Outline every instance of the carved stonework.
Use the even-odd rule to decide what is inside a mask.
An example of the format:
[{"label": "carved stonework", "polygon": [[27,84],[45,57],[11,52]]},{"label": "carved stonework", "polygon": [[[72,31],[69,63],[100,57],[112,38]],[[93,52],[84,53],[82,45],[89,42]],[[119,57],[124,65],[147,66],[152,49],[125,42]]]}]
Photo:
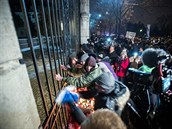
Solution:
[{"label": "carved stonework", "polygon": [[89,0],[80,0],[80,14],[81,18],[80,16],[81,20],[80,18],[81,25],[80,23],[81,27],[80,26],[81,32],[80,30],[81,33],[81,44],[86,43],[87,43],[87,39],[89,38],[89,19],[90,21],[89,13],[90,15],[89,8]]}]

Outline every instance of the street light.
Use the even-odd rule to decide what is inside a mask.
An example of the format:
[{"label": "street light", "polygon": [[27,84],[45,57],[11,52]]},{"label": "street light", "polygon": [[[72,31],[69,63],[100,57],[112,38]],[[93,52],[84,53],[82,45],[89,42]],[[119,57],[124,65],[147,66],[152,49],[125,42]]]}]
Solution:
[{"label": "street light", "polygon": [[108,13],[110,12],[106,11],[106,15],[110,14]]}]

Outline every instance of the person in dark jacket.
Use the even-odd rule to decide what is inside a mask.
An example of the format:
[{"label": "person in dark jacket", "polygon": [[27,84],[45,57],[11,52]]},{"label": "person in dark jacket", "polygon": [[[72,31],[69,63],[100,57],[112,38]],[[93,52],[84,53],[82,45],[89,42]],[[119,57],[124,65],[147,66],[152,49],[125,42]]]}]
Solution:
[{"label": "person in dark jacket", "polygon": [[82,88],[87,87],[98,77],[103,73],[102,69],[96,64],[96,60],[93,56],[89,56],[86,60],[84,66],[83,65],[85,72],[86,70],[85,74],[81,75],[83,76],[77,77],[63,77],[59,74],[56,74],[55,79],[59,81],[63,81],[67,83],[69,85],[73,85],[77,87],[78,88]]},{"label": "person in dark jacket", "polygon": [[[77,95],[70,92],[69,90],[63,91],[56,97],[55,102],[58,104],[64,104],[66,103],[71,106],[69,107],[72,109],[72,113],[74,117],[79,124],[81,124],[85,119],[86,118],[84,114],[81,110],[80,108],[75,105],[76,102],[79,97],[87,99],[94,97],[95,99],[94,110],[97,110],[102,108],[107,109],[114,111],[120,116],[126,104],[129,99],[130,95],[129,89],[122,83],[114,79],[113,75],[112,74],[108,72],[104,72],[104,73],[94,80],[94,85],[92,84],[93,85],[88,88],[88,91],[80,91]],[[65,90],[67,88],[66,86]]]},{"label": "person in dark jacket", "polygon": [[80,97],[87,99],[94,97],[95,98],[95,102],[94,109],[95,110],[102,108],[107,108],[116,112],[120,115],[128,100],[129,100],[130,94],[129,90],[122,82],[115,80],[112,74],[108,72],[105,72],[97,78],[94,82],[94,86],[87,90],[89,91],[83,91],[79,93],[80,95]]}]

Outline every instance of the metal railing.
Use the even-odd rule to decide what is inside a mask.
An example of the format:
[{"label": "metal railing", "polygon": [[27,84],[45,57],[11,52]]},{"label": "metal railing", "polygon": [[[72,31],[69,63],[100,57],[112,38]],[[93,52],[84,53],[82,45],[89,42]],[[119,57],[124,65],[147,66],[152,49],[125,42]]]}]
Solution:
[{"label": "metal railing", "polygon": [[[80,21],[79,8],[80,5],[79,0],[28,0],[19,0],[22,14],[23,14],[24,24],[26,31],[27,37],[23,38],[24,39],[19,38],[19,42],[24,61],[29,59],[33,62],[32,64],[36,77],[31,79],[31,84],[36,102],[42,125],[44,129],[58,129],[67,128],[68,122],[68,115],[67,111],[64,106],[58,106],[54,104],[55,97],[62,88],[63,84],[56,81],[55,78],[55,74],[59,73],[64,76],[65,74],[60,68],[60,64],[67,64],[67,56],[71,54],[73,51],[77,51],[79,48],[79,25]],[[30,19],[27,12],[34,12],[34,24]]]}]

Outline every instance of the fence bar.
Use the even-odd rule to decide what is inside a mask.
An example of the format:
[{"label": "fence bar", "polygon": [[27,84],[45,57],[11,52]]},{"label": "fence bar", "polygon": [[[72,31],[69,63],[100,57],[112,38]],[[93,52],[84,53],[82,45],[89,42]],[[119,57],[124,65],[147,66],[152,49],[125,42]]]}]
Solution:
[{"label": "fence bar", "polygon": [[[64,45],[64,32],[63,34],[64,30],[64,22],[62,17],[61,19],[63,10],[62,3],[63,0],[58,0],[58,8],[62,11],[58,11],[59,18],[60,22],[61,22],[60,27],[62,31],[59,32],[61,32],[60,35],[61,35],[60,39],[61,43],[60,41],[61,45],[61,46],[63,50],[63,59],[65,60],[63,60],[66,65],[65,56],[66,58],[66,56],[64,52],[65,52]],[[63,72],[63,74],[64,74],[64,73]]]},{"label": "fence bar", "polygon": [[[45,31],[46,39],[47,43],[46,41],[48,53],[48,57],[50,65],[51,75],[54,89],[57,89],[55,87],[55,83],[53,70],[52,66],[51,57],[50,46],[49,48],[50,44],[49,37],[48,35],[47,26],[45,14],[44,8],[44,4],[43,0],[41,0],[41,4],[42,16],[44,29]],[[55,92],[56,94],[56,91]]]},{"label": "fence bar", "polygon": [[[57,36],[57,31],[55,18],[55,14],[54,10],[55,12],[54,7],[54,0],[50,1],[52,2],[52,11],[53,23],[54,27],[53,25],[55,37],[56,44],[58,43]],[[60,69],[60,61],[59,63],[59,67],[58,71],[62,71]],[[65,115],[63,115],[62,115],[64,120],[65,120],[65,123],[67,123],[65,119],[64,116]],[[64,114],[64,111],[62,108],[62,113]],[[62,119],[60,119],[61,121],[62,121]],[[59,45],[57,45],[57,46],[58,46]],[[58,53],[57,54],[58,56]],[[61,84],[62,86],[62,83]],[[59,85],[58,84],[58,86],[59,86]],[[60,90],[60,87],[59,88]],[[61,122],[61,123],[62,123],[62,122]]]},{"label": "fence bar", "polygon": [[36,20],[36,24],[38,35],[39,42],[40,46],[41,54],[43,65],[45,75],[46,81],[48,88],[49,93],[48,91],[50,97],[51,103],[51,105],[53,105],[52,94],[51,95],[52,92],[50,86],[50,85],[48,77],[47,72],[45,61],[45,57],[43,47],[42,38],[40,28],[38,17],[37,13],[37,9],[35,1],[36,0],[32,0],[32,4],[34,11],[35,18]]},{"label": "fence bar", "polygon": [[31,33],[29,22],[27,14],[27,12],[24,0],[20,0],[20,4],[22,9],[23,15],[24,13],[24,18],[25,22],[23,23],[25,23],[27,35],[29,40],[28,40],[30,44],[29,44],[31,49],[32,59],[33,57],[33,62],[37,78],[41,94],[41,96],[43,100],[43,105],[47,116],[49,116],[48,110],[46,104],[47,106],[44,96],[42,86],[39,74],[38,67],[36,61],[36,57],[35,52],[33,47],[33,43]]},{"label": "fence bar", "polygon": [[67,56],[66,47],[66,33],[65,35],[66,31],[66,28],[65,30],[66,26],[65,15],[64,11],[65,13],[65,9],[68,7],[64,7],[64,0],[62,0],[61,4],[62,8],[62,14],[63,26],[64,26],[63,29],[63,34],[64,38],[63,39],[63,45],[64,43],[63,47],[64,45],[65,56]]},{"label": "fence bar", "polygon": [[[55,1],[55,8],[56,12],[55,15],[57,20],[59,24],[57,24],[57,28],[59,36],[58,35],[58,40],[61,47],[62,49],[63,47],[63,55],[61,52],[60,57],[62,61],[63,59],[63,63],[66,64],[66,60],[63,58],[65,58],[64,47],[62,43],[62,40],[64,37],[62,33],[63,30],[62,29],[61,22],[62,24],[61,16],[61,12],[62,8],[59,0],[56,1],[56,0]],[[64,112],[67,119],[68,117],[68,116],[65,108],[61,109],[63,110],[63,114]],[[65,76],[65,72],[64,71],[61,75]],[[67,122],[67,121],[65,118],[66,122]],[[63,87],[63,84],[62,85]]]},{"label": "fence bar", "polygon": [[[79,4],[79,0],[29,0],[31,1],[25,0],[19,0],[22,11],[22,14],[24,14],[24,22],[26,30],[27,38],[21,40],[19,39],[22,52],[24,60],[26,56],[26,64],[28,61],[27,67],[29,72],[36,74],[36,76],[31,78],[30,79],[36,101],[38,107],[38,111],[40,116],[42,125],[44,129],[62,129],[67,128],[69,115],[66,106],[58,106],[54,103],[54,99],[57,94],[64,88],[66,82],[59,82],[55,80],[55,74],[59,73],[63,76],[67,76],[67,72],[64,72],[60,67],[61,64],[67,65],[67,57],[71,55],[71,50],[74,50],[71,45],[75,45],[76,37],[78,40],[77,44],[80,41],[79,36],[80,35],[76,36],[78,32],[79,35]],[[21,13],[16,10],[22,21],[23,17],[21,18]],[[30,58],[34,62],[30,64]],[[32,67],[34,67],[34,71],[32,71]],[[36,57],[39,56],[40,60]],[[35,83],[35,78],[36,80],[36,86]],[[26,43],[23,45],[21,44]],[[30,53],[32,56],[31,58]]]},{"label": "fence bar", "polygon": [[[60,18],[60,14],[61,10],[59,0],[55,0],[55,8],[56,12],[55,10],[56,13],[55,13],[57,21],[58,22],[57,26],[58,30],[57,28],[58,32],[59,35],[58,36],[58,42],[61,49],[62,47],[63,48],[61,40],[62,38],[62,31],[63,31],[61,27],[62,22]],[[63,61],[61,62],[65,62],[64,58],[64,54],[62,57],[62,53],[60,48],[60,59]]]},{"label": "fence bar", "polygon": [[[55,18],[54,5],[54,0],[51,0],[52,6],[51,4],[52,9],[51,7],[52,11],[51,9],[52,15],[52,17],[53,21],[52,19],[53,23],[52,21],[53,25],[55,38],[55,42],[58,48],[58,46],[57,43],[58,45],[57,34],[56,23]],[[56,71],[57,69],[60,73],[61,70],[60,69],[60,64],[59,55],[57,51],[58,61],[59,65],[58,66],[58,70],[56,66]]]},{"label": "fence bar", "polygon": [[[55,66],[56,74],[57,72],[57,68],[56,70],[57,66],[56,61],[56,57],[54,45],[54,35],[52,27],[52,22],[51,18],[50,7],[49,0],[47,0],[48,12],[48,17],[50,29],[51,37],[52,41],[53,55],[54,59],[53,57]],[[57,95],[57,91],[60,89],[57,90],[55,87],[54,91],[55,89],[55,95]]]},{"label": "fence bar", "polygon": [[44,127],[44,129],[45,129],[49,126],[50,120],[55,113],[57,116],[60,111],[60,107],[57,112],[57,114],[55,111],[57,107],[57,105],[54,105],[48,118]]}]

